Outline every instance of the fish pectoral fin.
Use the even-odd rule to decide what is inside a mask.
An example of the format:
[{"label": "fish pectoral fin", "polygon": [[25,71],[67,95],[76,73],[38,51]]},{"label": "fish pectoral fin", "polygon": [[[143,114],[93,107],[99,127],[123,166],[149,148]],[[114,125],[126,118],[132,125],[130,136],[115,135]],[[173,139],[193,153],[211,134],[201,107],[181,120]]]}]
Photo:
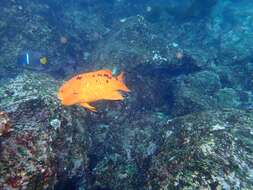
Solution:
[{"label": "fish pectoral fin", "polygon": [[96,108],[85,102],[80,103],[79,105],[84,107],[91,111],[96,112],[97,112],[96,109]]},{"label": "fish pectoral fin", "polygon": [[103,99],[108,100],[123,100],[124,98],[121,94],[120,92],[116,91],[113,91],[109,92],[103,95]]}]

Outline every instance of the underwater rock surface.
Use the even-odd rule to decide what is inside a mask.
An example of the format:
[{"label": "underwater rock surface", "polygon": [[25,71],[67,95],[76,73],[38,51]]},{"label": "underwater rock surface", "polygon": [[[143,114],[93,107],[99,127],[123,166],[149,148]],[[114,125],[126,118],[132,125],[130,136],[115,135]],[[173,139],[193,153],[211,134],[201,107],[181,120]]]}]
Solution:
[{"label": "underwater rock surface", "polygon": [[76,111],[72,109],[62,109],[58,102],[55,95],[58,83],[47,75],[32,73],[23,73],[5,84],[1,85],[0,92],[1,99],[0,102],[1,111],[4,111],[8,116],[11,130],[8,134],[0,136],[1,149],[0,160],[0,189],[29,189],[38,190],[47,188],[51,189],[58,180],[64,181],[64,179],[68,179],[74,176],[83,175],[83,169],[87,162],[87,158],[86,154],[87,148],[87,140],[84,120],[82,119],[85,114],[82,110]]},{"label": "underwater rock surface", "polygon": [[172,81],[173,100],[173,104],[171,110],[172,114],[178,116],[201,111],[206,110],[214,109],[218,107],[216,99],[214,95],[221,87],[220,77],[216,73],[209,71],[202,71],[190,75],[182,76],[178,77]]},{"label": "underwater rock surface", "polygon": [[119,111],[102,112],[98,115],[92,113],[88,114],[85,110],[79,107],[62,108],[55,96],[56,87],[59,83],[48,76],[42,74],[24,73],[1,87],[0,92],[2,98],[0,103],[2,111],[6,112],[10,121],[11,129],[8,133],[0,137],[1,146],[0,185],[1,189],[15,188],[34,189],[34,190],[59,188],[64,189],[71,180],[77,179],[81,182],[74,185],[70,188],[101,189],[181,189],[211,188],[221,189],[231,188],[252,189],[253,180],[252,176],[253,166],[252,160],[253,130],[253,111],[245,111],[233,109],[208,111],[196,113],[172,119],[160,112],[136,112],[133,116],[131,108],[122,115]]},{"label": "underwater rock surface", "polygon": [[253,120],[252,117],[253,112],[229,109],[221,111],[210,111],[188,115],[171,120],[163,130],[163,141],[155,156],[151,159],[149,168],[147,172],[148,178],[148,187],[152,187],[152,189],[241,189],[252,189],[252,170],[253,166],[252,161],[252,139],[253,131],[252,124]]},{"label": "underwater rock surface", "polygon": [[[108,126],[97,126],[100,128],[93,138],[96,142],[101,135],[99,131],[103,130],[103,136],[108,136],[112,141],[107,148],[99,149],[107,152],[102,153],[97,151],[93,151],[93,158],[97,158],[97,162],[92,170],[93,182],[93,186],[103,189],[232,189],[236,188],[243,189],[253,189],[253,184],[252,173],[253,165],[252,160],[253,156],[252,152],[253,120],[253,112],[229,109],[221,111],[210,111],[187,115],[170,120],[165,119],[162,115],[143,115],[142,119],[133,121],[127,121],[124,127],[113,129]],[[107,145],[103,143],[102,147]]]}]

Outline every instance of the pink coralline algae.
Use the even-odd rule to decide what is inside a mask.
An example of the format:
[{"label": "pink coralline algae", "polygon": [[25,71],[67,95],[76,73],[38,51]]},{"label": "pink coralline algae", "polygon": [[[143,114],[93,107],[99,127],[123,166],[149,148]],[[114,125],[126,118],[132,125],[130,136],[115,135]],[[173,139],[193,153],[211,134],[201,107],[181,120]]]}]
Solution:
[{"label": "pink coralline algae", "polygon": [[6,135],[7,134],[11,131],[11,127],[10,120],[8,117],[7,113],[3,112],[0,112],[0,136]]}]

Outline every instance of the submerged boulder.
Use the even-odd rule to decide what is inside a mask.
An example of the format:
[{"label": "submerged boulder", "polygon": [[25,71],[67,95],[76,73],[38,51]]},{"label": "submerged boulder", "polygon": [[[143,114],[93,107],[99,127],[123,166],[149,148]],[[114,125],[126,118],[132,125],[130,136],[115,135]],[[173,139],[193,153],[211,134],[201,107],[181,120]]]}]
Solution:
[{"label": "submerged boulder", "polygon": [[[55,183],[60,180],[68,179],[74,176],[83,175],[84,170],[83,168],[87,162],[86,152],[87,148],[87,142],[85,126],[85,112],[81,109],[76,108],[62,109],[56,97],[56,93],[59,83],[46,75],[35,73],[24,73],[9,81],[2,84],[0,90],[0,107],[8,116],[11,128],[8,134],[0,136],[1,149],[0,158],[0,189],[29,189],[38,190],[47,188],[52,189]],[[1,116],[1,126],[3,120]]]},{"label": "submerged boulder", "polygon": [[[23,73],[11,81],[2,83],[0,90],[1,99],[0,103],[1,109],[7,114],[1,114],[0,120],[2,125],[8,123],[8,132],[0,136],[1,147],[0,162],[0,189],[33,189],[37,190],[58,188],[63,189],[72,183],[69,188],[102,189],[179,189],[214,188],[218,189],[235,188],[253,189],[253,181],[252,174],[253,169],[252,158],[253,111],[245,111],[233,109],[200,112],[172,119],[164,113],[151,111],[147,112],[132,110],[130,106],[123,110],[114,104],[115,111],[105,108],[107,112],[100,112],[96,114],[85,112],[83,108],[73,106],[63,109],[59,104],[55,94],[59,83],[46,75],[30,73]],[[217,80],[205,90],[214,93],[220,86]],[[194,84],[203,85],[200,81]]]},{"label": "submerged boulder", "polygon": [[168,124],[163,130],[163,140],[155,156],[151,159],[150,166],[147,170],[147,187],[153,187],[150,189],[253,189],[253,184],[252,172],[253,170],[252,158],[253,156],[252,151],[253,140],[252,142],[253,130],[252,126],[253,120],[253,111],[231,110],[213,111],[198,113],[177,118],[168,122]]},{"label": "submerged boulder", "polygon": [[191,113],[210,109],[214,109],[218,107],[217,101],[214,95],[221,87],[220,77],[215,73],[210,71],[202,71],[195,74],[181,76],[174,79],[171,82],[173,98],[172,102],[171,113],[176,116],[183,115]]},{"label": "submerged boulder", "polygon": [[168,71],[173,72],[178,71],[182,71],[187,68],[190,70],[198,70],[203,64],[199,60],[189,54],[188,51],[184,51],[174,40],[175,32],[176,29],[172,29],[165,35],[161,34],[157,28],[146,20],[142,15],[138,15],[120,19],[115,23],[110,31],[105,37],[105,38],[98,43],[92,55],[91,65],[100,68],[111,68],[133,72],[134,71],[143,72],[143,68],[147,72],[151,72],[155,69],[159,69],[163,68]]},{"label": "submerged boulder", "polygon": [[94,130],[92,154],[93,163],[90,169],[90,175],[88,181],[88,186],[97,189],[195,189],[253,189],[253,182],[252,173],[253,169],[252,158],[253,112],[230,109],[228,110],[218,110],[202,112],[184,116],[169,120],[161,114],[148,113],[142,115],[138,115],[138,119],[127,118],[124,124],[109,123],[109,125],[97,125],[98,130]]}]

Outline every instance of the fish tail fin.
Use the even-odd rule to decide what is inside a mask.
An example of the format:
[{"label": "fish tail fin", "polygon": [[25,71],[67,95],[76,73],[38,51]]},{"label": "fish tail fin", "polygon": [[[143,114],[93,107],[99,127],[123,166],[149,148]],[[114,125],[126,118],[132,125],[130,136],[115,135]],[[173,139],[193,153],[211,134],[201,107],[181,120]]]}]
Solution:
[{"label": "fish tail fin", "polygon": [[123,83],[122,82],[119,88],[119,90],[125,91],[126,92],[130,92],[130,89]]},{"label": "fish tail fin", "polygon": [[116,77],[117,79],[120,83],[119,90],[125,91],[126,92],[130,92],[129,88],[124,84],[124,74],[126,73],[122,72]]},{"label": "fish tail fin", "polygon": [[122,72],[116,77],[117,79],[117,80],[121,81],[119,82],[124,82],[124,74],[126,73]]}]

